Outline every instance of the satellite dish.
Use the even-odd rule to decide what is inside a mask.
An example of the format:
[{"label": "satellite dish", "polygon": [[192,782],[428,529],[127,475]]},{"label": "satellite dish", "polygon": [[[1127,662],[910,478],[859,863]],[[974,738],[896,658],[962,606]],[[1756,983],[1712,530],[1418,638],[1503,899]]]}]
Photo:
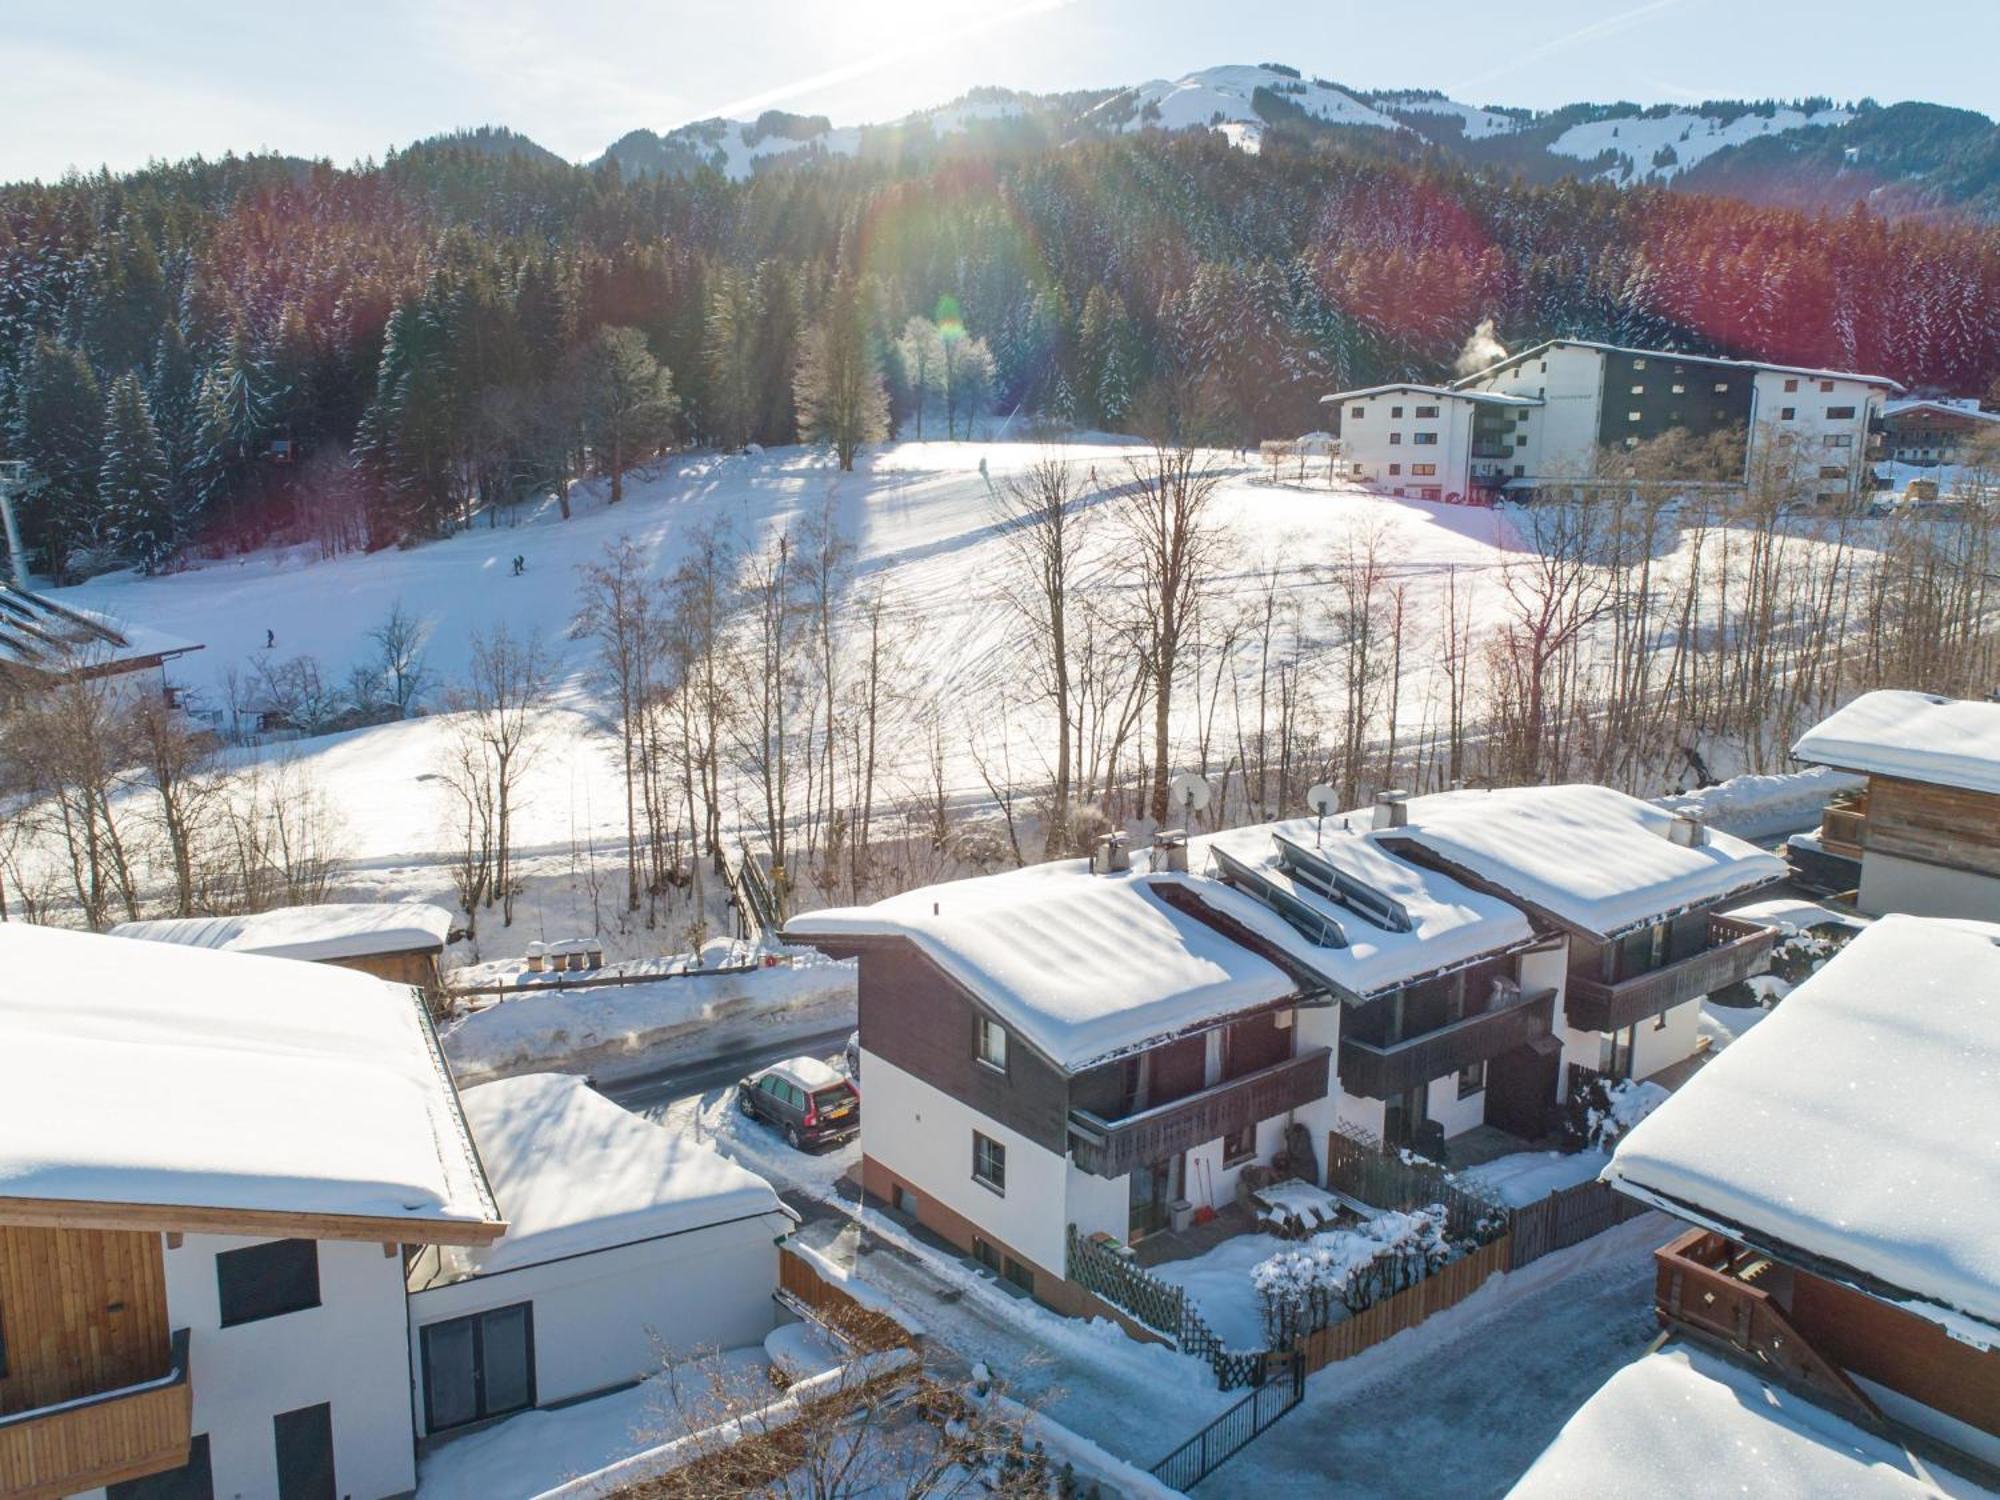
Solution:
[{"label": "satellite dish", "polygon": [[1337,796],[1334,789],[1328,784],[1323,783],[1315,785],[1308,789],[1305,799],[1308,807],[1316,815],[1323,818],[1337,810]]},{"label": "satellite dish", "polygon": [[1205,778],[1195,773],[1183,772],[1174,776],[1169,783],[1170,797],[1189,814],[1205,810],[1211,799],[1211,789]]}]

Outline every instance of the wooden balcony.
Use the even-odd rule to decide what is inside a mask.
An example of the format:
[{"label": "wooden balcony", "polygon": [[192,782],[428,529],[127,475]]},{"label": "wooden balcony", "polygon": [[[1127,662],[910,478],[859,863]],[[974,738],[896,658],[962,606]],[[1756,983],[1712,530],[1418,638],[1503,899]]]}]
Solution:
[{"label": "wooden balcony", "polygon": [[1708,931],[1709,946],[1697,954],[1646,973],[1611,984],[1571,974],[1568,980],[1565,1005],[1567,1025],[1584,1031],[1616,1032],[1763,971],[1779,934],[1774,929],[1722,916],[1710,916]]},{"label": "wooden balcony", "polygon": [[40,1500],[72,1494],[177,1468],[187,1462],[190,1450],[192,1393],[189,1377],[187,1330],[180,1330],[172,1338],[167,1369],[156,1379],[0,1417],[0,1492],[12,1500]]},{"label": "wooden balcony", "polygon": [[1105,1178],[1122,1177],[1138,1166],[1160,1160],[1323,1098],[1328,1093],[1330,1049],[1322,1047],[1182,1098],[1115,1120],[1107,1120],[1084,1109],[1070,1111],[1069,1141],[1075,1164],[1083,1171]]},{"label": "wooden balcony", "polygon": [[1823,810],[1819,836],[1822,847],[1827,853],[1858,861],[1862,856],[1867,824],[1866,798],[1856,802],[1830,804]]},{"label": "wooden balcony", "polygon": [[1656,1312],[1662,1327],[1734,1349],[1772,1372],[1781,1382],[1812,1393],[1867,1424],[1879,1425],[1882,1416],[1871,1400],[1848,1379],[1837,1363],[1825,1357],[1794,1325],[1785,1309],[1761,1283],[1783,1277],[1786,1268],[1717,1234],[1695,1228],[1656,1251]]},{"label": "wooden balcony", "polygon": [[1513,1001],[1393,1044],[1377,1044],[1343,1035],[1340,1042],[1339,1082],[1347,1093],[1383,1100],[1481,1061],[1487,1061],[1551,1031],[1554,990],[1525,993]]}]

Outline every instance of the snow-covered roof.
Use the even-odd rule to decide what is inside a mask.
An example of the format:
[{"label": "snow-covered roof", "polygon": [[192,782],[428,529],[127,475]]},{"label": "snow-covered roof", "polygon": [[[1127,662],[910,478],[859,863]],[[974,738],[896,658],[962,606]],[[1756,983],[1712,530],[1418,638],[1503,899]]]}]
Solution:
[{"label": "snow-covered roof", "polygon": [[0,923],[0,1218],[35,1221],[14,1199],[191,1208],[279,1215],[391,1219],[408,1243],[429,1240],[440,1226],[498,1225],[495,1211],[417,992],[349,970],[163,945],[144,945],[19,923]]},{"label": "snow-covered roof", "polygon": [[[1424,976],[1528,943],[1535,935],[1522,912],[1499,898],[1473,890],[1446,875],[1399,858],[1367,832],[1344,831],[1341,817],[1328,818],[1321,828],[1309,817],[1231,830],[1194,840],[1190,849],[1190,867],[1214,878],[1193,882],[1192,889],[1205,902],[1281,948],[1292,959],[1354,998],[1366,998]],[[1232,863],[1332,924],[1345,946],[1316,944],[1262,901],[1223,884]],[[1323,895],[1310,867],[1313,860],[1324,861],[1353,891],[1338,898]],[[1369,813],[1345,820],[1356,828],[1367,828]]]},{"label": "snow-covered roof", "polygon": [[409,951],[434,951],[446,945],[452,925],[451,914],[439,906],[419,902],[304,905],[235,916],[153,920],[124,923],[113,928],[110,935],[207,949],[313,961],[323,961]]},{"label": "snow-covered roof", "polygon": [[491,1246],[453,1249],[445,1260],[459,1275],[486,1275],[783,1210],[769,1182],[724,1157],[708,1143],[666,1129],[609,1101],[574,1075],[536,1072],[466,1089],[462,1105],[509,1232]]},{"label": "snow-covered roof", "polygon": [[1319,398],[1320,404],[1324,405],[1387,394],[1408,393],[1446,400],[1462,400],[1484,404],[1517,407],[1538,407],[1545,404],[1541,399],[1507,394],[1415,384],[1387,384],[1333,393]]},{"label": "snow-covered roof", "polygon": [[1982,409],[1977,398],[1907,398],[1890,400],[1884,403],[1883,414],[1886,418],[1926,412],[1941,416],[1979,422],[2000,423],[2000,412],[1989,412]]},{"label": "snow-covered roof", "polygon": [[1892,1500],[1994,1500],[1992,1491],[1918,1461],[1899,1445],[1716,1355],[1677,1342],[1619,1369],[1571,1418],[1509,1493],[1509,1500],[1652,1500],[1661,1496],[1753,1496],[1760,1500],[1823,1500],[1827,1497]]},{"label": "snow-covered roof", "polygon": [[1707,830],[1703,844],[1691,846],[1673,842],[1674,813],[1604,786],[1576,785],[1441,792],[1409,800],[1407,827],[1384,831],[1391,848],[1415,844],[1472,879],[1495,888],[1565,926],[1601,939],[1781,878],[1788,869],[1782,860],[1730,835]]},{"label": "snow-covered roof", "polygon": [[795,938],[907,937],[1056,1065],[1075,1071],[1205,1023],[1293,995],[1298,986],[1277,967],[1164,901],[1148,886],[1185,877],[1090,873],[1087,861],[1071,860],[922,888],[866,906],[815,911],[788,920],[785,933]]},{"label": "snow-covered roof", "polygon": [[1907,690],[1877,690],[1860,696],[1805,733],[1791,749],[1796,758],[1843,769],[2000,794],[2000,702],[1955,699]]},{"label": "snow-covered roof", "polygon": [[120,622],[98,612],[63,603],[13,585],[0,582],[0,665],[12,665],[43,673],[80,669],[86,673],[101,673],[201,650],[200,645],[153,629]]},{"label": "snow-covered roof", "polygon": [[1454,389],[1460,389],[1511,365],[1533,358],[1554,347],[1590,348],[1599,352],[1687,363],[1696,363],[1811,378],[1848,381],[1899,391],[1905,389],[1900,383],[1887,377],[1847,371],[1792,366],[1759,361],[1617,345],[1598,341],[1573,338],[1557,338],[1544,341],[1528,349],[1506,357],[1453,383]]},{"label": "snow-covered roof", "polygon": [[2000,1094],[2000,924],[1892,915],[1877,920],[1621,1141],[1604,1177],[1630,1193],[1880,1296],[1989,1343],[2000,1342],[2000,1137],[1993,1125]]}]

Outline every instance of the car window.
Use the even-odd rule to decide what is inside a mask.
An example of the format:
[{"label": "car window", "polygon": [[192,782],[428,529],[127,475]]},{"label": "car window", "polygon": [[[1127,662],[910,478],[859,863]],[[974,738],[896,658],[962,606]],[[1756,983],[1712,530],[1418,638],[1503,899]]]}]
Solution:
[{"label": "car window", "polygon": [[793,1107],[804,1108],[804,1097],[802,1091],[796,1086],[788,1082],[783,1085],[786,1099]]},{"label": "car window", "polygon": [[760,1080],[757,1086],[760,1090],[775,1096],[781,1096],[783,1086],[780,1080],[772,1076],[767,1076]]},{"label": "car window", "polygon": [[851,1095],[844,1085],[836,1085],[819,1091],[812,1097],[817,1110],[830,1111],[842,1108],[851,1103]]}]

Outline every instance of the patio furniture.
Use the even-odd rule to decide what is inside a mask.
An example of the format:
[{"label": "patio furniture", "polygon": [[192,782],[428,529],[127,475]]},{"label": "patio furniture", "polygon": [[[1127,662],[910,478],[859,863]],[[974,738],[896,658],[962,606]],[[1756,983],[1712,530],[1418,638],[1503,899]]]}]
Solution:
[{"label": "patio furniture", "polygon": [[1341,1211],[1341,1201],[1333,1194],[1302,1180],[1290,1179],[1265,1185],[1252,1191],[1251,1199],[1259,1223],[1281,1237],[1302,1238],[1335,1222]]}]

